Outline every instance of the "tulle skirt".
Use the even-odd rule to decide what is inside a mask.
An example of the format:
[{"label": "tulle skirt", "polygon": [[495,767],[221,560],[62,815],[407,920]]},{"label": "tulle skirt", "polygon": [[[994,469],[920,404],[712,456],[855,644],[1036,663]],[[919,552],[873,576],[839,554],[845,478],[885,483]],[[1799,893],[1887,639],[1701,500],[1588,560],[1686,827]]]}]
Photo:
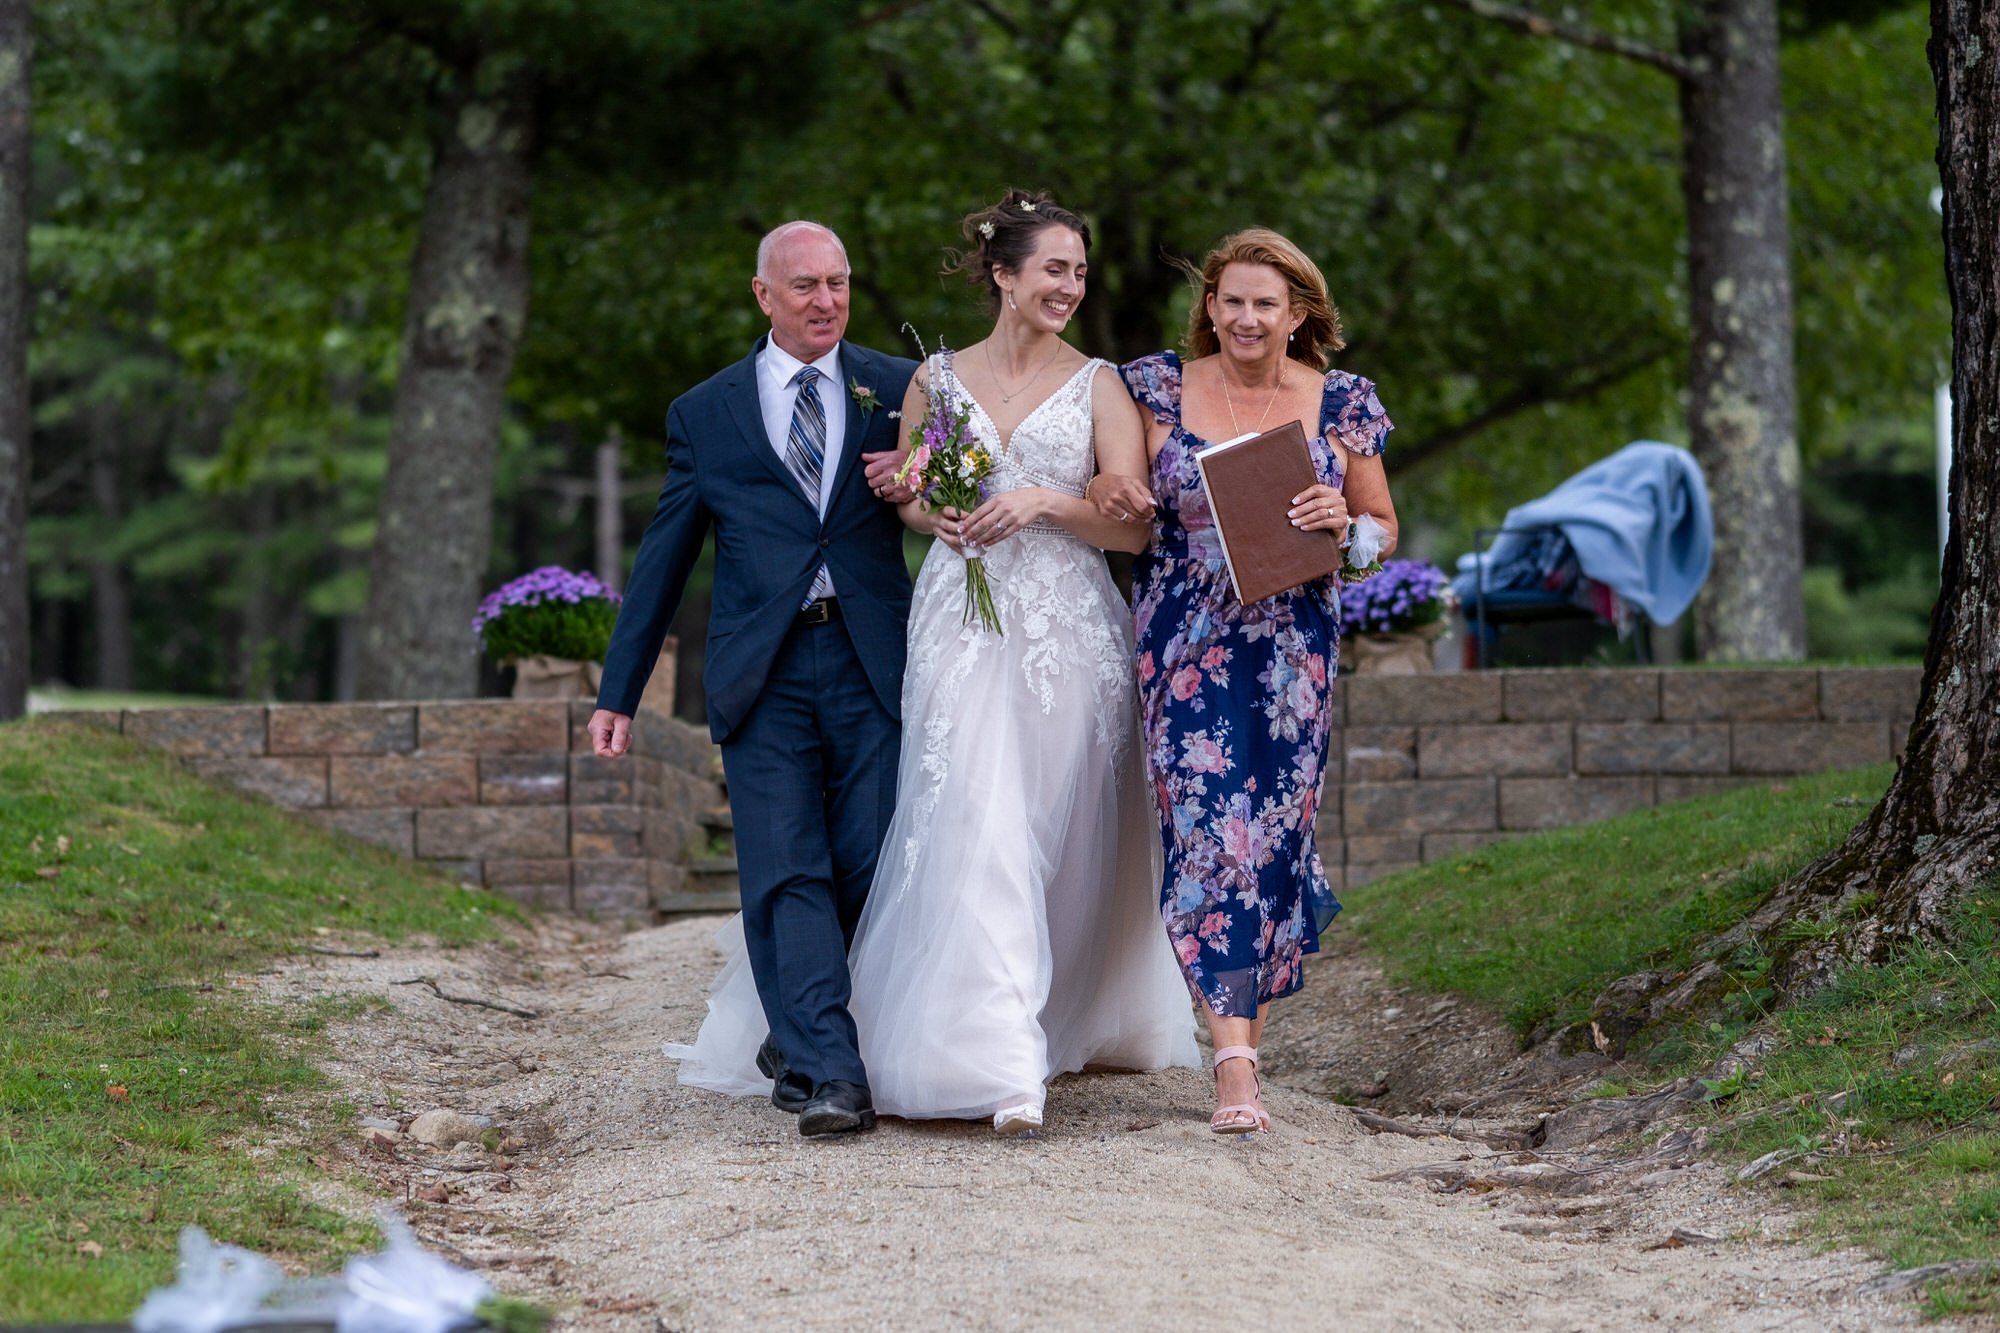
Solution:
[{"label": "tulle skirt", "polygon": [[[1064,534],[1028,532],[987,554],[1005,637],[961,624],[964,582],[958,555],[934,545],[915,588],[904,696],[898,802],[850,953],[852,1008],[877,1110],[908,1118],[978,1118],[1025,1102],[1040,1106],[1048,1079],[1089,1066],[1142,1069],[1198,1064],[1190,1001],[1158,913],[1159,844],[1141,757],[1127,618],[1099,554]],[[736,918],[715,937],[726,958],[695,1044],[666,1048],[681,1061],[680,1082],[736,1095],[768,1094],[753,1058],[767,1031]]]}]

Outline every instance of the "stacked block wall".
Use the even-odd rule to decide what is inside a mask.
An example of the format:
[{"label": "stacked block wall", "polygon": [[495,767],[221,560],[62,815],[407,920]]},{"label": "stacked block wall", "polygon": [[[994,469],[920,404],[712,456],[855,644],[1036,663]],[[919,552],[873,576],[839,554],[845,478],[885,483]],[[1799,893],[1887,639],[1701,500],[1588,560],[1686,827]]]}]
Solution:
[{"label": "stacked block wall", "polygon": [[[1336,889],[1534,830],[1572,825],[1724,788],[1886,760],[1900,752],[1918,700],[1919,668],[1521,670],[1401,677],[1342,677],[1334,696],[1335,714],[1317,829],[1321,856]],[[703,732],[675,720],[640,716],[631,753],[619,761],[594,758],[585,732],[589,703],[488,700],[470,702],[245,706],[56,715],[109,726],[179,757],[196,773],[301,812],[319,824],[434,863],[452,874],[547,909],[642,920],[681,892],[701,813],[723,803],[716,749]]]},{"label": "stacked block wall", "polygon": [[1335,886],[1352,885],[1522,833],[1576,824],[1734,786],[1887,760],[1900,753],[1917,704],[1921,672],[1916,667],[1868,668],[1517,670],[1424,676],[1341,678],[1317,832],[1322,859]]},{"label": "stacked block wall", "polygon": [[324,827],[430,862],[445,872],[545,909],[627,919],[650,918],[654,904],[679,893],[700,814],[723,803],[714,747],[705,733],[672,719],[640,717],[629,754],[614,761],[594,757],[585,728],[592,704],[566,701],[481,700],[445,702],[234,706],[56,714],[60,718],[110,727],[178,758],[200,776],[294,810]]}]

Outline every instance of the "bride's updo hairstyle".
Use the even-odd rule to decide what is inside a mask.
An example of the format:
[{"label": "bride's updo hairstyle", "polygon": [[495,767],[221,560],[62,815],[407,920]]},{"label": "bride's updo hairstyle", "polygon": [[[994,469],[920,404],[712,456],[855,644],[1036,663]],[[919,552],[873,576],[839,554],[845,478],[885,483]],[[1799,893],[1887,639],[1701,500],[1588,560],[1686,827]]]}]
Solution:
[{"label": "bride's updo hairstyle", "polygon": [[997,312],[1004,298],[993,276],[996,269],[1017,274],[1035,252],[1040,232],[1050,227],[1065,227],[1079,234],[1087,254],[1091,241],[1090,228],[1081,216],[1062,206],[1046,191],[1030,192],[1009,188],[998,202],[964,217],[961,230],[970,247],[967,251],[947,249],[944,273],[962,273],[970,285],[986,288],[991,308]]},{"label": "bride's updo hairstyle", "polygon": [[1219,339],[1207,311],[1207,297],[1216,294],[1223,271],[1231,264],[1263,265],[1276,270],[1287,283],[1291,312],[1305,317],[1287,345],[1287,355],[1321,371],[1328,369],[1332,354],[1345,346],[1339,315],[1320,269],[1298,246],[1277,232],[1264,228],[1250,228],[1225,236],[1208,254],[1199,268],[1181,261],[1194,290],[1186,339],[1190,359],[1219,353]]}]

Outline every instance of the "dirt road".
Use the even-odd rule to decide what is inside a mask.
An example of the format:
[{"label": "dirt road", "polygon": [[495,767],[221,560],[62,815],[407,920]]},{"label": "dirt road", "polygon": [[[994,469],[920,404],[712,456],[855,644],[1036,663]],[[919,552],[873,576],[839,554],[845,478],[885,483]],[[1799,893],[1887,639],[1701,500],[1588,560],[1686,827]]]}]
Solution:
[{"label": "dirt road", "polygon": [[[1328,1329],[1872,1329],[1918,1326],[1912,1305],[1855,1293],[1881,1266],[1861,1254],[1817,1254],[1782,1240],[1790,1225],[1771,1193],[1728,1186],[1713,1166],[1656,1171],[1612,1197],[1553,1197],[1532,1191],[1443,1192],[1378,1176],[1489,1149],[1458,1142],[1371,1134],[1316,1089],[1339,1081],[1322,1067],[1292,1087],[1266,1082],[1276,1132],[1229,1142],[1206,1132],[1211,1085],[1195,1071],[1067,1077],[1050,1094],[1047,1131],[1036,1140],[997,1140],[984,1125],[894,1122],[853,1140],[802,1142],[791,1120],[766,1105],[679,1088],[659,1044],[692,1038],[715,963],[712,920],[695,919],[623,936],[552,927],[504,946],[454,951],[398,950],[373,959],[301,957],[270,983],[275,997],[332,992],[377,995],[391,1002],[340,1030],[333,1073],[376,1129],[356,1127],[324,1190],[348,1206],[369,1206],[361,1192],[334,1182],[360,1171],[400,1197],[426,1240],[511,1291],[560,1307],[566,1329],[641,1331],[744,1328],[1027,1329],[1194,1327]],[[490,1118],[502,1146],[425,1147],[400,1131],[433,1106]],[[429,976],[445,994],[532,1009],[533,1020],[441,998],[427,987],[393,983]],[[1343,995],[1334,972],[1357,961],[1320,959],[1318,1014]]]}]

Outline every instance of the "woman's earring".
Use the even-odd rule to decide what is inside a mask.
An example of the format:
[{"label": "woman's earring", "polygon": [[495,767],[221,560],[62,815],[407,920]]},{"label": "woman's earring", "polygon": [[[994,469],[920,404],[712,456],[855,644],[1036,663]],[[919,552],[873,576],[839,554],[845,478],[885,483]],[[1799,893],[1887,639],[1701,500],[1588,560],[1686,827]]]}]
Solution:
[{"label": "woman's earring", "polygon": [[1007,294],[1008,305],[1011,310],[1018,310],[1018,306],[1010,290]]}]

